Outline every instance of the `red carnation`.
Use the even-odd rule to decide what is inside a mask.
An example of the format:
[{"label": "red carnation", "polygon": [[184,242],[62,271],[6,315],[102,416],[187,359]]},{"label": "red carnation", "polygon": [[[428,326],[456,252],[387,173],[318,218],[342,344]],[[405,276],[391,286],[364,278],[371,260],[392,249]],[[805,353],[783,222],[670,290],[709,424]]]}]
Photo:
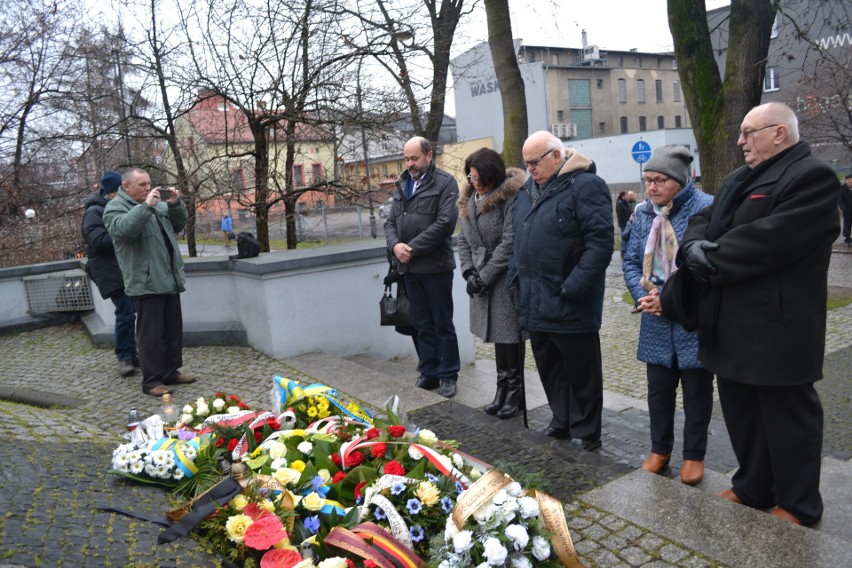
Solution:
[{"label": "red carnation", "polygon": [[233,438],[229,440],[227,444],[228,450],[232,452],[236,447],[239,441],[235,438]]},{"label": "red carnation", "polygon": [[214,396],[214,398],[225,398],[225,394],[220,392],[216,392]]},{"label": "red carnation", "polygon": [[405,433],[406,430],[404,426],[400,425],[395,425],[388,427],[388,431],[391,436],[397,438],[402,437]]},{"label": "red carnation", "polygon": [[355,568],[355,564],[351,559],[347,558],[346,559],[347,568]]},{"label": "red carnation", "polygon": [[215,447],[219,448],[223,446],[224,444],[224,439],[220,437],[216,438]]},{"label": "red carnation", "polygon": [[239,402],[237,406],[238,406],[240,409],[245,410],[249,409],[249,405],[243,402]]},{"label": "red carnation", "polygon": [[368,482],[360,482],[355,486],[354,491],[354,497],[357,499],[361,497],[362,497],[361,489],[368,484],[366,483]]},{"label": "red carnation", "polygon": [[337,471],[332,478],[332,483],[338,483],[343,480],[346,474],[342,471]]},{"label": "red carnation", "polygon": [[255,441],[259,444],[263,439],[261,430],[257,430],[253,432]]},{"label": "red carnation", "polygon": [[380,458],[384,456],[386,449],[386,443],[379,443],[371,447],[371,454],[373,458]]},{"label": "red carnation", "polygon": [[333,453],[330,457],[331,461],[338,467],[342,467],[342,460],[341,456],[337,453]]},{"label": "red carnation", "polygon": [[234,395],[229,395],[227,398],[232,401],[235,402],[239,402],[240,400],[238,396]]},{"label": "red carnation", "polygon": [[364,564],[365,568],[377,568],[377,564],[373,561],[369,559],[365,559]]},{"label": "red carnation", "polygon": [[364,461],[364,456],[361,452],[355,451],[347,455],[346,462],[346,467],[354,467],[359,465]]},{"label": "red carnation", "polygon": [[377,438],[380,434],[379,430],[376,428],[369,428],[365,433],[365,437],[366,435],[367,439],[372,439]]},{"label": "red carnation", "polygon": [[405,475],[406,471],[404,467],[396,460],[392,460],[385,464],[384,469],[384,474],[397,475]]},{"label": "red carnation", "polygon": [[267,426],[268,426],[273,430],[277,431],[280,429],[280,425],[276,419],[275,418],[271,418],[266,421]]}]

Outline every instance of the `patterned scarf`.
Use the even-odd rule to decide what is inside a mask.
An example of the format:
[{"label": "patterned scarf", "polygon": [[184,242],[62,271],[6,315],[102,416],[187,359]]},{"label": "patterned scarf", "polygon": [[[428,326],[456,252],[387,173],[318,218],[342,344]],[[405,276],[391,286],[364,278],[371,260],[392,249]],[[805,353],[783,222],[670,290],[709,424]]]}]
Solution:
[{"label": "patterned scarf", "polygon": [[669,206],[662,207],[653,205],[656,215],[646,242],[643,260],[643,275],[639,283],[647,290],[651,291],[663,284],[676,269],[674,260],[678,249],[678,240],[670,221],[669,216],[671,211]]}]

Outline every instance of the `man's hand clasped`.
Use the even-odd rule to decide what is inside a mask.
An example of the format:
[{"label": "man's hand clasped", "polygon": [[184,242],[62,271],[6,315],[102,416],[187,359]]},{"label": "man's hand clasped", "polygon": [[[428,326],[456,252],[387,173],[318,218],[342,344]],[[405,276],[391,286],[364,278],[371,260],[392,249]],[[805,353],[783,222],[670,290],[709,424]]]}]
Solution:
[{"label": "man's hand clasped", "polygon": [[699,282],[707,282],[712,275],[716,274],[717,270],[707,257],[706,252],[715,250],[719,248],[719,244],[706,240],[697,240],[685,244],[681,249],[685,263],[694,279]]}]

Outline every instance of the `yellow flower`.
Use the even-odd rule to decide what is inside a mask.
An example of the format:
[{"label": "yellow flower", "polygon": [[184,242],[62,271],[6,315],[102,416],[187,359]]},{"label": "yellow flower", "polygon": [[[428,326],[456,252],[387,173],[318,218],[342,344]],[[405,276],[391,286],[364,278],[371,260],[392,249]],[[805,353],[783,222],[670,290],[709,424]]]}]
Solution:
[{"label": "yellow flower", "polygon": [[317,475],[322,479],[325,484],[329,484],[328,483],[332,477],[328,469],[322,469],[318,470]]},{"label": "yellow flower", "polygon": [[312,406],[308,408],[307,413],[308,417],[313,418],[317,417],[318,413],[318,411],[316,407]]},{"label": "yellow flower", "polygon": [[242,494],[238,494],[230,501],[230,505],[234,507],[239,510],[243,510],[248,503],[248,499]]},{"label": "yellow flower", "polygon": [[295,470],[301,473],[305,468],[306,466],[305,462],[301,460],[295,460],[290,464],[290,468]]},{"label": "yellow flower", "polygon": [[262,451],[264,449],[260,446],[259,446],[251,453],[250,457],[253,458],[257,457]]},{"label": "yellow flower", "polygon": [[272,474],[273,478],[286,487],[289,483],[296,482],[300,478],[301,474],[297,471],[293,469],[284,467],[277,470]]},{"label": "yellow flower", "polygon": [[415,493],[418,498],[422,501],[424,505],[429,506],[433,505],[438,501],[440,494],[439,488],[429,481],[424,481],[419,483]]},{"label": "yellow flower", "polygon": [[307,509],[311,511],[319,511],[324,505],[325,501],[323,497],[316,492],[312,492],[303,498],[301,502],[303,506]]},{"label": "yellow flower", "polygon": [[260,509],[273,513],[275,512],[275,505],[270,499],[264,499],[257,504]]},{"label": "yellow flower", "polygon": [[321,419],[326,418],[330,415],[330,411],[327,409],[320,411],[318,417],[319,418]]},{"label": "yellow flower", "polygon": [[234,542],[243,542],[246,530],[253,523],[252,518],[246,515],[240,514],[229,517],[225,526],[227,533],[229,539]]}]

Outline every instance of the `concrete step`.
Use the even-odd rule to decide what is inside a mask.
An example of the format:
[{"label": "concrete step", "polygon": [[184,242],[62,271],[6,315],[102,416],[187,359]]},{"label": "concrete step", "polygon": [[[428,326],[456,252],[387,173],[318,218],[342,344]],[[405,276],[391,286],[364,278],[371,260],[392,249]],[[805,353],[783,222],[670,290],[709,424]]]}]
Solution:
[{"label": "concrete step", "polygon": [[824,519],[815,527],[805,528],[777,519],[762,511],[731,503],[712,494],[730,486],[730,475],[708,471],[703,481],[695,487],[688,487],[673,479],[638,470],[579,497],[584,501],[726,564],[739,567],[768,566],[785,567],[820,566],[852,566],[849,551],[852,547],[852,505],[850,479],[850,463],[824,457],[821,486],[825,507]]}]

